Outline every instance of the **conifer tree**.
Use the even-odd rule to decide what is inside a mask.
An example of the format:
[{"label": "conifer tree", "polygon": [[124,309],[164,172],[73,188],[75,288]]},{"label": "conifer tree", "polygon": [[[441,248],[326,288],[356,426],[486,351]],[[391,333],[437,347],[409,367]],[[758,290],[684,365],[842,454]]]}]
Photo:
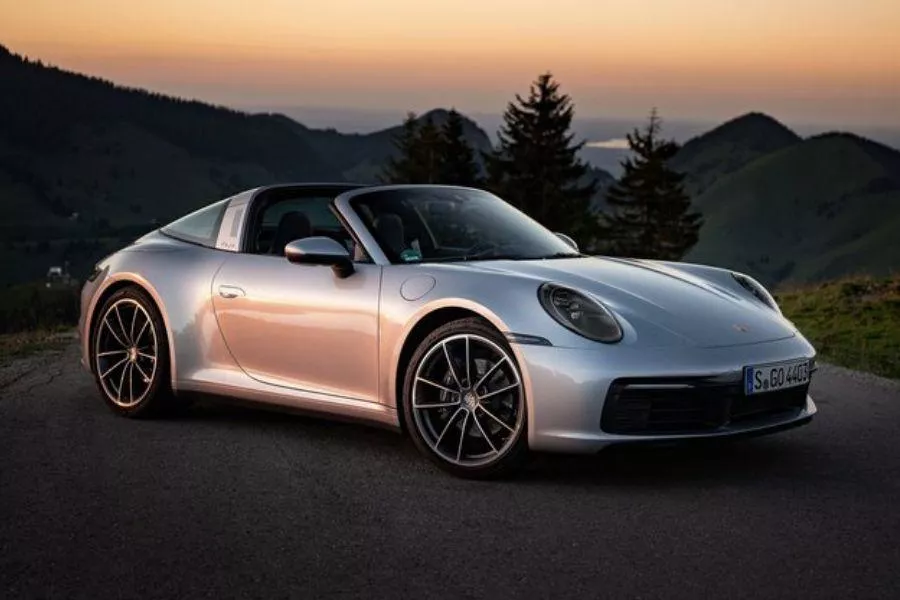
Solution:
[{"label": "conifer tree", "polygon": [[676,142],[661,138],[661,121],[655,109],[651,113],[647,126],[642,130],[636,129],[626,137],[633,155],[622,163],[624,172],[620,180],[607,191],[606,200],[610,209],[604,220],[604,238],[608,246],[605,252],[618,256],[675,260],[682,258],[697,242],[702,219],[699,213],[691,211],[690,199],[684,189],[684,176],[668,168],[668,161],[674,157],[680,147]]},{"label": "conifer tree", "polygon": [[441,164],[438,183],[451,185],[476,186],[480,183],[479,173],[480,169],[475,160],[475,152],[466,139],[464,133],[464,122],[462,116],[455,109],[451,109],[440,131],[440,148]]},{"label": "conifer tree", "polygon": [[589,168],[576,156],[584,143],[573,143],[574,136],[570,130],[575,108],[569,96],[559,92],[559,85],[549,72],[542,75],[532,84],[527,99],[516,94],[516,101],[508,104],[499,136],[499,144],[495,151],[485,155],[488,188],[550,229],[571,235],[583,245],[590,246],[598,233],[598,222],[591,208],[591,200],[596,191],[596,180],[582,185]]},{"label": "conifer tree", "polygon": [[431,117],[427,117],[420,125],[414,151],[413,159],[418,166],[418,172],[416,180],[409,182],[428,184],[442,183],[440,179],[444,162],[441,129],[435,125]]},{"label": "conifer tree", "polygon": [[410,112],[401,130],[394,140],[396,155],[389,160],[384,169],[381,180],[386,183],[423,184],[478,185],[479,168],[474,158],[474,151],[465,138],[462,117],[457,111],[451,109],[445,122],[439,128],[429,116],[422,121]]},{"label": "conifer tree", "polygon": [[390,158],[384,168],[381,180],[385,183],[416,183],[420,175],[419,170],[419,164],[417,147],[419,135],[419,124],[415,113],[409,112],[398,135],[392,140],[396,150],[396,155]]}]

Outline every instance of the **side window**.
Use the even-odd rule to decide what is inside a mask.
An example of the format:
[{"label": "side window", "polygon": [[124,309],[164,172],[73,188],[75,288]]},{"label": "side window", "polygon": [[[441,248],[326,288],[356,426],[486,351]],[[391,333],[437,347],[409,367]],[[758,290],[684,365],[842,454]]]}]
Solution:
[{"label": "side window", "polygon": [[219,230],[228,200],[224,200],[193,212],[163,227],[162,232],[175,238],[209,247],[215,247]]},{"label": "side window", "polygon": [[296,198],[281,201],[270,205],[262,212],[262,227],[275,229],[288,213],[302,213],[308,220],[313,229],[329,229],[333,230],[341,228],[341,224],[328,207],[332,198]]},{"label": "side window", "polygon": [[330,237],[344,246],[355,260],[365,260],[361,250],[339,220],[330,209],[332,197],[309,197],[289,198],[272,201],[256,214],[251,230],[250,245],[249,252],[257,254],[283,255],[285,245],[295,240],[315,236]]}]

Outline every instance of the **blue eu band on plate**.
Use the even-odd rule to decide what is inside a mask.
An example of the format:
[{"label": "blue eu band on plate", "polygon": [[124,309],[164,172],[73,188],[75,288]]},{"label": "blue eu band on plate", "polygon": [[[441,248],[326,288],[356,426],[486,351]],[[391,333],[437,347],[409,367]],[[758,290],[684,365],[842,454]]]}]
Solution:
[{"label": "blue eu band on plate", "polygon": [[745,367],[745,394],[750,395],[780,390],[804,385],[809,382],[809,360],[804,358],[792,361],[773,364]]}]

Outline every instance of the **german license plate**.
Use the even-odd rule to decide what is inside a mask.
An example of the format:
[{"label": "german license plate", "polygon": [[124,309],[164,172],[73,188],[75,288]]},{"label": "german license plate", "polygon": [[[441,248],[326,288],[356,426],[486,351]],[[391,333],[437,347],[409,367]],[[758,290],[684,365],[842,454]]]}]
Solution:
[{"label": "german license plate", "polygon": [[806,358],[797,360],[763,365],[745,367],[744,379],[746,395],[751,395],[781,390],[804,385],[808,383],[810,378],[810,361]]}]

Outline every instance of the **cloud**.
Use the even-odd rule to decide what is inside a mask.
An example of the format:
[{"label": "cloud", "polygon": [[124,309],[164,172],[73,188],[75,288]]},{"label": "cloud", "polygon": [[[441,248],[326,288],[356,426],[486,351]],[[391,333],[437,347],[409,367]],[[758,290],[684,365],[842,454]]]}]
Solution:
[{"label": "cloud", "polygon": [[629,149],[628,142],[625,138],[614,138],[609,140],[587,142],[586,147],[591,148],[611,149],[618,150],[625,150]]}]

